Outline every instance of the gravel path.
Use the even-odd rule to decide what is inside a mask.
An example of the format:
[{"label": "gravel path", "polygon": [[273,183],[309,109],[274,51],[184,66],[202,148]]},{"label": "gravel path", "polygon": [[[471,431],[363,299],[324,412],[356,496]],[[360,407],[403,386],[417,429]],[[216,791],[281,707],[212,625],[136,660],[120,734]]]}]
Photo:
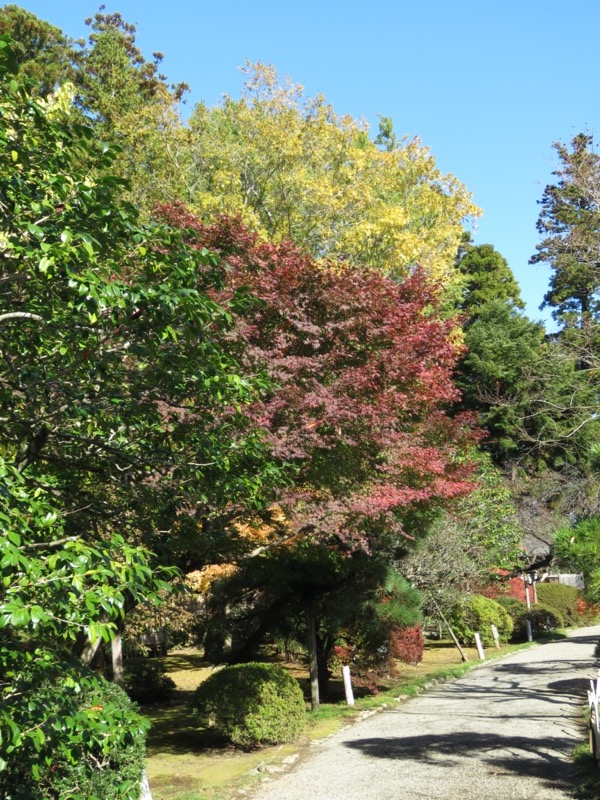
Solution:
[{"label": "gravel path", "polygon": [[574,746],[582,740],[581,711],[589,678],[597,674],[592,652],[600,634],[600,626],[578,629],[569,639],[527,650],[475,669],[462,678],[440,686],[389,711],[381,712],[311,746],[307,755],[291,771],[261,786],[253,796],[257,800],[393,800],[419,798],[454,800],[519,800],[523,799],[564,800],[571,797],[572,775],[570,756]]}]

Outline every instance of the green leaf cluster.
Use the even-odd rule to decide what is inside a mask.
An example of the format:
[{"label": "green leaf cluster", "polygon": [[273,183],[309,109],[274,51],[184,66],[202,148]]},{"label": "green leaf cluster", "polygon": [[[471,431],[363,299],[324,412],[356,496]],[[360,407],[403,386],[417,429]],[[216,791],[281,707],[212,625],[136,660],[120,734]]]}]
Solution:
[{"label": "green leaf cluster", "polygon": [[[57,749],[70,763],[77,759],[77,747],[92,737],[84,709],[72,707],[69,692],[83,696],[84,670],[71,660],[100,640],[109,641],[133,605],[160,602],[176,567],[223,547],[231,520],[263,506],[281,472],[272,462],[263,436],[256,432],[243,410],[268,387],[262,376],[247,376],[240,370],[236,346],[228,337],[239,296],[218,305],[211,295],[222,286],[223,272],[215,255],[189,247],[181,234],[165,225],[141,221],[137,211],[123,199],[124,181],[109,174],[117,151],[101,142],[59,98],[42,99],[19,75],[9,40],[0,37],[0,236],[0,521],[6,534],[0,543],[0,688],[2,731],[0,777],[27,773],[27,780],[42,780],[41,765],[53,769],[50,752]],[[57,703],[67,702],[60,727],[49,736],[43,702],[35,700],[36,687],[55,686],[63,669],[69,676],[65,692],[57,692]],[[137,716],[128,711],[122,716],[101,718],[103,737],[144,736]],[[68,796],[136,797],[135,780],[117,790],[85,789]],[[113,768],[96,753],[98,771]]]},{"label": "green leaf cluster", "polygon": [[556,533],[553,545],[553,552],[555,560],[562,567],[584,575],[586,586],[586,595],[595,603],[600,602],[600,517],[589,517],[578,521],[575,525],[561,528]]}]

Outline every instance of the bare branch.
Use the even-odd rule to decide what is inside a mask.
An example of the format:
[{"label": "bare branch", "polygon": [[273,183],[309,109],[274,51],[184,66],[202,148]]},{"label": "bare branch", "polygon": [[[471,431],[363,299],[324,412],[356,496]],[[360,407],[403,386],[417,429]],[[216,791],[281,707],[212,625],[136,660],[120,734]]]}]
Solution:
[{"label": "bare branch", "polygon": [[8,320],[15,319],[30,319],[39,322],[44,322],[45,320],[39,315],[28,312],[9,312],[0,315],[0,323]]}]

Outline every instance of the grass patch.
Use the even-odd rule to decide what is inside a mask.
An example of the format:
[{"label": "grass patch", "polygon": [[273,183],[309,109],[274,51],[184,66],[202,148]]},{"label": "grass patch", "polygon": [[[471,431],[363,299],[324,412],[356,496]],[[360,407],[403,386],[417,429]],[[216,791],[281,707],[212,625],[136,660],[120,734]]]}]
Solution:
[{"label": "grass patch", "polygon": [[589,751],[589,744],[586,742],[577,746],[573,753],[573,758],[576,768],[576,777],[577,783],[575,796],[582,799],[587,798],[591,800],[597,800],[600,796],[600,764]]}]

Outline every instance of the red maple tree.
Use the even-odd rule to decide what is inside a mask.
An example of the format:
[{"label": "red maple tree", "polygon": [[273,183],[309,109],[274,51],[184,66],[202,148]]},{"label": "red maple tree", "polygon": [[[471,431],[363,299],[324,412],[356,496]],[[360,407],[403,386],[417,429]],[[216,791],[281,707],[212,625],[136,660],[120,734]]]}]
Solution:
[{"label": "red maple tree", "polygon": [[279,497],[296,534],[349,551],[372,548],[375,542],[397,541],[399,536],[411,536],[410,523],[417,511],[447,502],[472,490],[469,466],[461,456],[474,435],[470,418],[449,416],[448,409],[458,394],[451,375],[460,353],[451,336],[456,324],[436,313],[438,297],[419,270],[401,283],[372,270],[334,263],[317,263],[290,243],[272,244],[262,241],[235,219],[225,218],[207,227],[180,205],[160,206],[159,213],[169,224],[188,230],[189,239],[198,247],[217,252],[227,271],[225,295],[249,291],[247,310],[237,319],[231,335],[238,344],[247,371],[265,373],[276,388],[257,401],[249,412],[268,437],[275,456],[298,467],[294,485]]}]

